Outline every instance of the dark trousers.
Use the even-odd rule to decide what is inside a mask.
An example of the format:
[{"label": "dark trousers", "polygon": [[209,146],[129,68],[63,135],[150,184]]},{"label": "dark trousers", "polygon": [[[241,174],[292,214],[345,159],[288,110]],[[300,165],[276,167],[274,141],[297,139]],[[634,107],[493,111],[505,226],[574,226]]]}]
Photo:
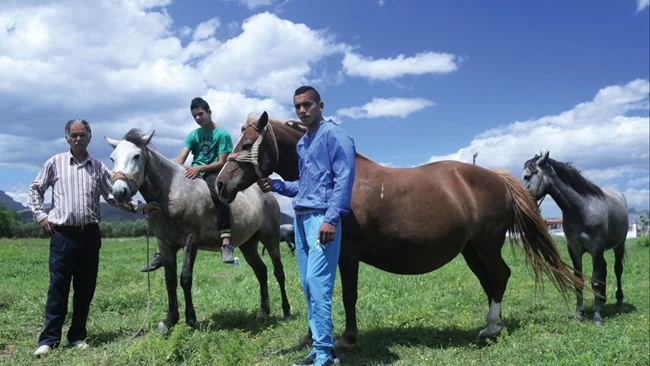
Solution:
[{"label": "dark trousers", "polygon": [[231,216],[230,209],[229,205],[223,203],[218,197],[215,186],[216,180],[218,173],[206,173],[203,177],[207,184],[209,188],[210,193],[215,206],[218,219],[219,230],[223,232],[224,231],[230,232],[231,226]]},{"label": "dark trousers", "polygon": [[82,227],[56,227],[54,236],[50,239],[50,250],[49,263],[50,281],[45,310],[45,327],[39,338],[38,346],[45,345],[56,346],[61,340],[62,328],[67,312],[71,280],[74,292],[73,301],[73,312],[71,324],[67,336],[69,342],[84,340],[87,336],[86,325],[90,304],[95,292],[99,260],[99,251],[101,247],[101,237],[98,225],[86,225]]}]

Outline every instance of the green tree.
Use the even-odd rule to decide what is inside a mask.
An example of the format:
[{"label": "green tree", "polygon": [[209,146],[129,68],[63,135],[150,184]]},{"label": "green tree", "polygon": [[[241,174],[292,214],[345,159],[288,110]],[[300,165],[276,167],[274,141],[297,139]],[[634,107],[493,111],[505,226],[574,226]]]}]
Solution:
[{"label": "green tree", "polygon": [[17,226],[21,224],[21,219],[17,212],[10,209],[4,204],[0,202],[0,237],[5,238],[10,238],[15,236],[15,230]]},{"label": "green tree", "polygon": [[641,214],[639,217],[639,231],[641,232],[641,236],[645,236],[647,233],[649,227],[650,221],[646,215],[645,214]]}]

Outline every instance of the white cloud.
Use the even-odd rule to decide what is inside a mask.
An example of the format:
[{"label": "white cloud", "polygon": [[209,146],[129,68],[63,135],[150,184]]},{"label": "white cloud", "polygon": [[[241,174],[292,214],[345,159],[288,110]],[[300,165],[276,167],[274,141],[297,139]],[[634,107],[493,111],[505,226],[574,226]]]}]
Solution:
[{"label": "white cloud", "polygon": [[629,207],[639,207],[648,209],[650,207],[649,204],[650,190],[646,189],[636,190],[638,189],[627,188],[623,193],[625,196],[628,206]]},{"label": "white cloud", "polygon": [[194,41],[198,41],[203,40],[209,38],[213,36],[216,30],[220,25],[219,18],[215,17],[205,22],[199,24],[196,28],[194,32],[193,37]]},{"label": "white cloud", "polygon": [[[477,136],[468,146],[448,155],[431,157],[428,161],[453,160],[471,162],[473,152],[479,152],[477,164],[489,168],[504,168],[510,170],[517,177],[522,173],[524,163],[542,150],[549,150],[551,158],[561,161],[570,161],[596,184],[611,183],[621,188],[628,182],[648,177],[650,160],[648,152],[649,120],[647,116],[650,83],[646,80],[635,80],[624,85],[609,86],[600,90],[592,101],[576,105],[573,109],[560,114],[522,122],[516,122],[500,128],[489,130]],[[627,189],[634,197],[631,202],[648,205],[648,197],[646,193],[645,201],[641,199],[643,191]]]},{"label": "white cloud", "polygon": [[281,3],[282,0],[224,0],[227,1],[235,1],[243,5],[247,6],[251,10],[258,7],[272,5],[277,3]]},{"label": "white cloud", "polygon": [[384,0],[378,0],[378,4],[380,7],[384,5],[386,1]]},{"label": "white cloud", "polygon": [[348,46],[336,43],[322,31],[313,30],[304,25],[281,19],[271,13],[261,13],[248,18],[242,25],[243,32],[237,36],[226,41],[212,53],[204,58],[199,65],[203,75],[211,86],[228,91],[249,91],[265,97],[272,97],[279,100],[289,100],[297,85],[307,83],[312,72],[312,66],[325,57],[344,51]]},{"label": "white cloud", "polygon": [[192,97],[203,96],[210,103],[215,121],[227,128],[235,141],[248,113],[268,111],[273,118],[286,119],[292,115],[287,107],[296,86],[310,81],[313,71],[321,78],[325,75],[315,67],[326,56],[343,53],[347,46],[333,41],[326,31],[313,30],[305,25],[283,20],[270,13],[257,14],[244,21],[237,37],[220,41],[213,36],[220,23],[216,17],[197,25],[177,27],[165,7],[170,0],[157,0],[89,2],[78,0],[63,0],[48,4],[38,1],[0,2],[0,107],[3,111],[2,132],[0,136],[0,166],[38,170],[47,158],[68,148],[62,136],[66,120],[78,117],[87,119],[92,125],[94,137],[88,150],[96,157],[107,158],[109,150],[102,137],[106,135],[120,139],[132,126],[147,131],[156,130],[154,142],[165,156],[176,158],[187,132],[196,127],[189,114],[189,103]]},{"label": "white cloud", "polygon": [[338,110],[337,114],[355,119],[364,118],[397,117],[405,118],[412,113],[434,106],[434,102],[421,98],[414,98],[410,99],[406,98],[373,98],[372,101],[362,106],[347,108]]},{"label": "white cloud", "polygon": [[637,10],[635,11],[639,12],[650,6],[650,0],[636,0],[637,6]]},{"label": "white cloud", "polygon": [[427,52],[419,53],[412,57],[406,57],[401,54],[394,58],[379,59],[375,60],[369,57],[364,57],[351,52],[347,52],[342,62],[345,73],[352,76],[358,76],[373,80],[387,80],[397,78],[406,75],[418,75],[434,73],[449,73],[457,70],[456,56],[446,53]]},{"label": "white cloud", "polygon": [[645,186],[649,186],[650,184],[650,176],[645,176],[647,177],[642,177],[634,179],[631,180],[626,183],[627,187]]}]

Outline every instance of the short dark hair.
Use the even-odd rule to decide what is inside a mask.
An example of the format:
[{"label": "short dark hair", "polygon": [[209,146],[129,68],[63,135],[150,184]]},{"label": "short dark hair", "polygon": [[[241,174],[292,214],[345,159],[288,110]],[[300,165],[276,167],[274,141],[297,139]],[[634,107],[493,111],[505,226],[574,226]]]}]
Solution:
[{"label": "short dark hair", "polygon": [[210,107],[208,103],[203,99],[199,97],[195,98],[191,101],[190,109],[202,109],[207,112],[208,111],[210,111]]},{"label": "short dark hair", "polygon": [[71,125],[75,123],[79,123],[83,124],[90,138],[92,135],[91,129],[87,121],[83,119],[73,119],[69,121],[68,121],[65,126],[65,133],[66,139],[69,139]]},{"label": "short dark hair", "polygon": [[313,98],[316,103],[320,103],[321,99],[320,95],[316,89],[311,86],[308,85],[304,85],[295,90],[294,97],[298,95],[304,94],[310,91],[312,92]]}]

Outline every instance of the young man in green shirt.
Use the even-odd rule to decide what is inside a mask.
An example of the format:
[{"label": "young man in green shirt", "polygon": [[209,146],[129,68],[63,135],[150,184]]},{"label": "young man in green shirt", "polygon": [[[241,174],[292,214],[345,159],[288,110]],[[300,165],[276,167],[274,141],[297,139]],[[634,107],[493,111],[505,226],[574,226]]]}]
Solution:
[{"label": "young man in green shirt", "polygon": [[[216,208],[222,240],[222,263],[234,263],[233,248],[230,242],[231,217],[229,207],[219,200],[214,185],[218,174],[226,162],[228,155],[234,149],[231,137],[227,130],[213,122],[211,118],[211,110],[208,103],[201,98],[194,98],[191,103],[191,113],[195,121],[200,127],[190,132],[186,138],[185,145],[175,161],[182,166],[191,152],[193,156],[191,166],[186,168],[185,177],[192,179],[200,177],[206,181]],[[158,249],[149,264],[141,269],[142,272],[152,271],[162,267],[162,258]]]}]

